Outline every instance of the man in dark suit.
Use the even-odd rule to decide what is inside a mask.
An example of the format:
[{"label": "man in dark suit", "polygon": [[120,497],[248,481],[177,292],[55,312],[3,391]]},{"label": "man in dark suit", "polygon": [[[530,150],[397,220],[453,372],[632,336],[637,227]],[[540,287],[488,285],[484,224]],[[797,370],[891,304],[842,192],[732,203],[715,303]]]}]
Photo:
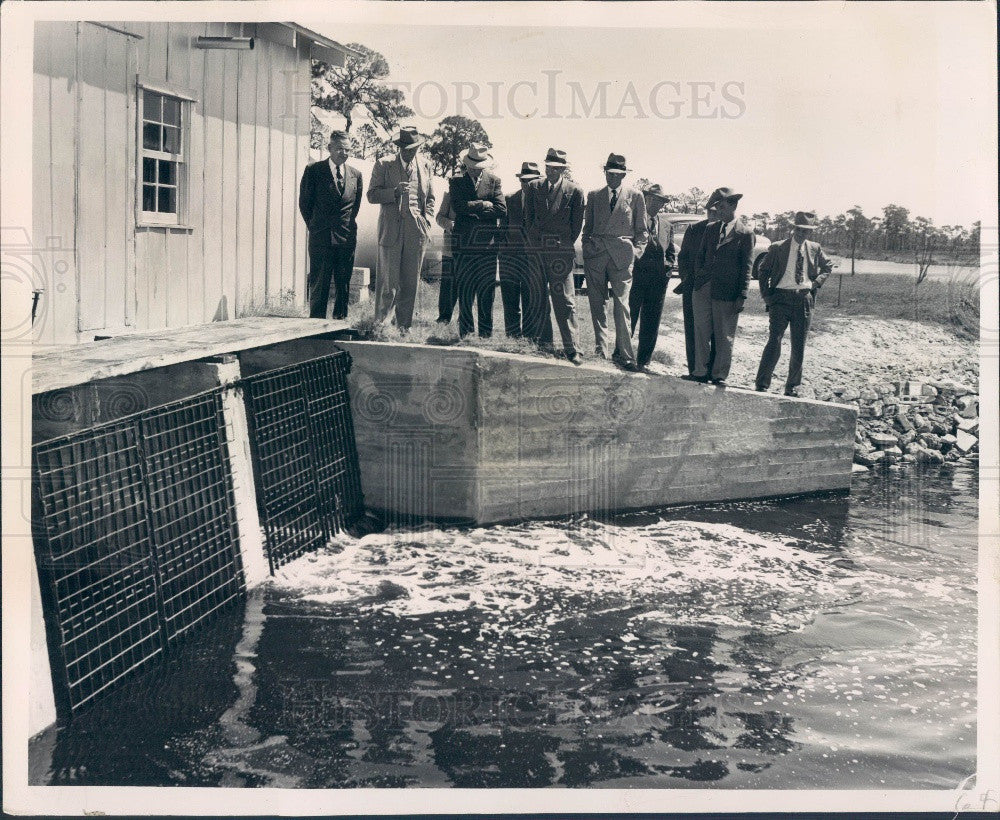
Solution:
[{"label": "man in dark suit", "polygon": [[795,390],[801,382],[805,343],[815,303],[815,295],[833,269],[833,264],[818,243],[807,238],[819,224],[815,212],[799,212],[795,214],[793,233],[789,238],[771,245],[761,265],[759,275],[759,287],[770,317],[769,338],[762,355],[755,381],[757,390],[763,392],[769,389],[775,366],[780,358],[782,338],[787,327],[791,326],[791,359],[784,391],[785,395],[795,395]]},{"label": "man in dark suit", "polygon": [[362,177],[358,170],[346,164],[350,143],[348,135],[342,131],[332,131],[329,142],[329,158],[306,166],[300,185],[299,209],[307,225],[310,266],[307,285],[311,318],[326,318],[332,277],[335,297],[333,319],[346,319],[357,237],[357,218],[362,198]]},{"label": "man in dark suit", "polygon": [[[695,275],[695,260],[708,225],[718,218],[715,206],[719,200],[710,198],[706,206],[707,218],[690,225],[684,233],[677,257],[677,269],[681,281],[673,292],[682,296],[682,309],[685,337],[687,376],[690,377],[695,368],[695,339],[692,294]],[[710,340],[710,346],[708,360],[708,371],[711,372],[715,354],[714,335]]]},{"label": "man in dark suit", "polygon": [[[755,236],[752,230],[736,218],[736,210],[742,195],[729,188],[718,188],[713,194],[719,219],[706,228],[696,259],[692,298],[695,335],[695,368],[692,379],[724,386],[730,370],[738,319],[748,293]],[[714,334],[716,351],[711,371],[708,366],[711,339]]]},{"label": "man in dark suit", "polygon": [[[582,358],[577,347],[577,329],[575,309],[575,285],[573,275],[575,259],[574,245],[581,232],[584,220],[585,202],[582,188],[564,176],[568,165],[566,151],[550,148],[545,158],[545,177],[531,182],[525,204],[525,223],[533,264],[537,265],[556,319],[567,360],[576,365],[582,364]],[[551,347],[553,339],[548,303],[542,306],[539,343],[543,347]]]},{"label": "man in dark suit", "polygon": [[506,335],[510,337],[527,336],[537,341],[540,333],[543,310],[547,312],[548,301],[543,281],[536,265],[531,264],[527,246],[527,236],[524,224],[525,204],[531,182],[541,178],[541,173],[536,162],[524,162],[518,177],[520,185],[520,190],[505,197],[506,214],[499,232],[499,274]]},{"label": "man in dark suit", "polygon": [[645,186],[642,192],[645,201],[648,239],[642,253],[634,263],[632,284],[629,294],[629,306],[632,334],[639,327],[639,336],[635,362],[640,369],[649,365],[656,344],[666,290],[675,262],[672,225],[660,212],[665,203],[671,198],[658,183]]},{"label": "man in dark suit", "polygon": [[483,169],[493,161],[485,145],[473,144],[461,154],[465,172],[451,179],[449,185],[451,208],[455,215],[452,237],[453,260],[459,307],[459,334],[464,337],[472,333],[476,328],[473,316],[473,302],[477,305],[478,332],[480,337],[486,338],[492,336],[492,314],[496,281],[497,258],[495,236],[498,223],[506,214],[506,206],[499,177]]}]

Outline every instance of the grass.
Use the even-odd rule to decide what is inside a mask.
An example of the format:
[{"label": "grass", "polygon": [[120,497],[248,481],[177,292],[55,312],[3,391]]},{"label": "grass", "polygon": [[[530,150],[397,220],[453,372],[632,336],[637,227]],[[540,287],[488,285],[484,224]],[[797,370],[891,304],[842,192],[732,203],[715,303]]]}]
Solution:
[{"label": "grass", "polygon": [[[916,286],[914,277],[896,274],[843,274],[839,307],[837,301],[838,273],[829,276],[817,299],[818,312],[814,328],[821,332],[825,319],[850,317],[910,320],[945,327],[963,339],[977,339],[979,334],[979,281],[976,275],[957,275],[947,279],[928,279]],[[474,336],[461,340],[457,331],[457,307],[450,325],[436,324],[438,284],[420,281],[413,323],[409,333],[401,334],[392,326],[375,326],[373,301],[363,305],[358,313],[352,308],[353,326],[362,339],[377,341],[404,341],[420,344],[467,346],[521,354],[544,355],[530,341],[507,338],[503,331],[502,305],[498,292],[494,304],[494,335],[487,340]],[[575,296],[579,349],[589,361],[594,347],[594,333],[586,294]],[[677,298],[668,296],[661,324],[662,328],[679,329],[681,320]],[[756,282],[752,282],[750,296],[745,307],[747,314],[765,314]],[[671,355],[659,349],[654,352],[653,361],[666,366],[673,365]],[[556,347],[560,347],[558,329],[553,322]],[[613,334],[613,319],[608,305],[609,324]],[[673,288],[677,280],[672,279],[668,288]]]},{"label": "grass", "polygon": [[[979,336],[979,279],[974,275],[957,275],[947,279],[927,279],[918,286],[914,277],[896,274],[843,274],[839,307],[837,303],[840,274],[834,273],[827,280],[817,298],[817,308],[821,311],[820,318],[857,317],[868,317],[917,321],[947,328],[961,338],[974,339]],[[745,306],[748,312],[764,313],[764,306],[756,291]],[[757,290],[754,282],[752,290]]]}]

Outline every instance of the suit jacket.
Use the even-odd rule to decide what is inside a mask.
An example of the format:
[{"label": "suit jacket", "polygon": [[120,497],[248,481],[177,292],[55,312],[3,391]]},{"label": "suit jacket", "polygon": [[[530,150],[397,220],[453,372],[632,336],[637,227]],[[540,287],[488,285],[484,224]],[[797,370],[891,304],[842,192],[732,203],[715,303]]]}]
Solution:
[{"label": "suit jacket", "polygon": [[[506,206],[499,177],[484,170],[476,182],[466,173],[452,177],[449,181],[449,191],[451,207],[455,214],[455,221],[452,233],[453,250],[468,248],[487,249],[492,246],[495,238],[497,225],[506,214]],[[484,209],[484,202],[492,202],[493,208],[489,210]]]},{"label": "suit jacket", "polygon": [[527,246],[528,238],[525,223],[525,204],[528,194],[519,189],[517,192],[505,196],[506,213],[501,223],[501,229],[498,233],[501,250],[517,251],[522,250]]},{"label": "suit jacket", "polygon": [[411,217],[426,240],[434,216],[435,197],[431,183],[432,175],[427,165],[417,155],[413,160],[415,171],[416,194],[417,202],[412,208],[405,202],[395,199],[396,186],[403,180],[403,171],[400,159],[396,156],[380,158],[373,167],[367,198],[369,202],[381,205],[378,223],[378,242],[381,247],[395,245],[402,241],[402,219]]},{"label": "suit jacket", "polygon": [[[759,285],[761,294],[766,304],[770,305],[773,300],[777,287],[785,272],[792,240],[789,238],[771,245],[761,265],[759,273]],[[813,294],[821,287],[833,268],[833,263],[826,255],[819,243],[812,240],[805,240],[801,243],[805,261],[803,268],[804,275],[812,283],[811,290]]]},{"label": "suit jacket", "polygon": [[360,170],[344,164],[344,187],[342,193],[337,186],[327,158],[306,167],[300,184],[299,209],[308,227],[310,243],[330,244],[352,248],[356,246],[357,234],[357,217],[362,200],[363,186]]},{"label": "suit jacket", "polygon": [[675,289],[675,293],[690,294],[693,290],[696,270],[695,266],[705,232],[710,222],[706,219],[689,225],[684,234],[677,258],[677,266],[679,275],[681,279],[680,285]]},{"label": "suit jacket", "polygon": [[655,238],[656,244],[651,246],[648,240],[641,257],[645,259],[648,254],[658,252],[668,274],[673,270],[676,259],[676,253],[673,240],[673,226],[664,213],[658,212],[654,217],[655,229],[650,238]]},{"label": "suit jacket", "polygon": [[524,222],[529,243],[536,247],[571,255],[575,254],[574,245],[580,235],[584,220],[584,197],[582,188],[566,178],[561,178],[555,187],[550,204],[547,193],[546,180],[542,178],[529,183],[529,190],[526,196]]},{"label": "suit jacket", "polygon": [[644,196],[635,189],[622,185],[618,190],[618,196],[614,209],[610,207],[610,190],[607,186],[591,192],[587,198],[583,235],[583,251],[585,259],[604,251],[608,253],[615,264],[623,268],[627,267],[644,252],[648,239]]},{"label": "suit jacket", "polygon": [[695,262],[695,288],[702,278],[711,280],[711,299],[722,301],[736,301],[747,298],[751,275],[752,253],[755,242],[754,232],[738,217],[723,245],[718,245],[722,221],[711,222],[706,229]]},{"label": "suit jacket", "polygon": [[437,223],[443,230],[442,250],[442,258],[450,257],[452,253],[451,243],[452,241],[451,237],[455,216],[454,212],[451,208],[450,195],[450,191],[446,190],[443,194],[439,210],[435,219]]}]

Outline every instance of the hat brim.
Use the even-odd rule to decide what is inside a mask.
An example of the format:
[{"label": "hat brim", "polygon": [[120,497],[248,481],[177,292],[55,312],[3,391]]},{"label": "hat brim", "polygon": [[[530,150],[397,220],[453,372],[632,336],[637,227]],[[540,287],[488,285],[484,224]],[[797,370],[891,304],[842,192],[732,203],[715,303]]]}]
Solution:
[{"label": "hat brim", "polygon": [[392,143],[400,147],[411,147],[418,146],[424,143],[427,140],[422,135],[418,135],[414,141],[407,142],[403,142],[400,137],[397,137],[392,140]]},{"label": "hat brim", "polygon": [[556,167],[567,167],[568,163],[564,161],[558,160],[547,160],[543,163],[547,166]]},{"label": "hat brim", "polygon": [[481,160],[470,160],[467,158],[462,159],[463,166],[468,169],[485,168],[493,162],[492,157],[488,157]]},{"label": "hat brim", "polygon": [[665,194],[652,192],[648,191],[642,191],[643,195],[646,196],[657,199],[659,199],[665,202],[670,200],[674,198],[673,196]]},{"label": "hat brim", "polygon": [[604,165],[603,170],[607,172],[625,175],[633,170],[631,169],[610,168]]},{"label": "hat brim", "polygon": [[818,226],[814,225],[810,225],[798,224],[797,223],[792,226],[798,228],[809,230],[815,230]]},{"label": "hat brim", "polygon": [[517,173],[515,176],[520,179],[537,179],[542,177],[541,173],[537,172],[529,172],[525,173]]}]

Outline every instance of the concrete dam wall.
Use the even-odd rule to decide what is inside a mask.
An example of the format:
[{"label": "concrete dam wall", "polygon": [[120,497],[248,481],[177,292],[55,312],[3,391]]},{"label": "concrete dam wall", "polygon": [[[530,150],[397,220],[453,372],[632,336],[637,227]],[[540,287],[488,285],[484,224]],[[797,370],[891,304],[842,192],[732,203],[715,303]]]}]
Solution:
[{"label": "concrete dam wall", "polygon": [[533,517],[551,517],[586,511],[610,511],[847,489],[850,482],[856,415],[854,407],[697,384],[672,377],[651,376],[483,350],[362,342],[338,342],[354,359],[349,381],[366,506],[384,512],[479,524]]}]

